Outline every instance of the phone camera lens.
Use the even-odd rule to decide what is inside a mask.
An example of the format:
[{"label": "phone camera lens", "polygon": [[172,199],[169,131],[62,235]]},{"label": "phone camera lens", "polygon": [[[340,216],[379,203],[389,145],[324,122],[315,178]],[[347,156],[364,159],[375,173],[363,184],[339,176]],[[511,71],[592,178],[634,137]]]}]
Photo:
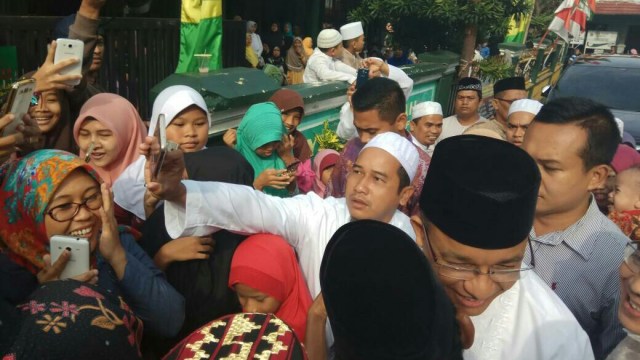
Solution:
[{"label": "phone camera lens", "polygon": [[72,44],[69,44],[68,47],[71,48],[72,48]]}]

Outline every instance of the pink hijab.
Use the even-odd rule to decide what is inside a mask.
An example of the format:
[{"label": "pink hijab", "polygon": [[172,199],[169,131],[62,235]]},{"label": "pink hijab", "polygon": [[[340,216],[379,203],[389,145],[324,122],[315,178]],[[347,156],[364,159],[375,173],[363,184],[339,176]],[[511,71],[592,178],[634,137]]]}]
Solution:
[{"label": "pink hijab", "polygon": [[329,149],[325,149],[317,153],[313,160],[313,169],[315,173],[315,177],[313,187],[313,191],[319,196],[324,198],[326,186],[321,179],[323,171],[327,168],[335,165],[340,156],[340,155],[337,151]]},{"label": "pink hijab", "polygon": [[[146,132],[146,128],[134,106],[127,100],[119,95],[107,93],[101,93],[90,98],[82,107],[78,118],[75,123],[73,130],[73,135],[77,144],[80,129],[82,125],[87,118],[93,118],[110,129],[117,140],[119,154],[113,162],[105,167],[94,167],[97,172],[104,181],[110,185],[114,182],[125,169],[139,157],[138,148],[141,143],[144,139]],[[85,152],[81,149],[79,153],[80,158],[84,158]]]}]

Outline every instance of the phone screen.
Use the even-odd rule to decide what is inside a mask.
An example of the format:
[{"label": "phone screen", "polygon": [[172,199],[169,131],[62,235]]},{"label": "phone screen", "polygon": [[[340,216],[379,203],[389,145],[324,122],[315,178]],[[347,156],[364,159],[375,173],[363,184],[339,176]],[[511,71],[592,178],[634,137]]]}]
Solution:
[{"label": "phone screen", "polygon": [[356,89],[360,88],[369,78],[369,70],[365,68],[361,68],[363,69],[358,69],[357,74],[356,85]]}]

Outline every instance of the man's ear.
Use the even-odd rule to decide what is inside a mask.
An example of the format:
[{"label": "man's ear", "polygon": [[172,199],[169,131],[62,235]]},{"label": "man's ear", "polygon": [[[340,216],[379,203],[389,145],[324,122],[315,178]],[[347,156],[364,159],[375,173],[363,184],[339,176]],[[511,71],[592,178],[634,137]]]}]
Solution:
[{"label": "man's ear", "polygon": [[598,165],[593,168],[589,170],[588,175],[590,179],[588,186],[588,191],[592,191],[603,187],[608,177],[610,166],[603,164],[602,165]]},{"label": "man's ear", "polygon": [[413,194],[414,190],[413,186],[410,185],[405,187],[400,191],[399,200],[399,204],[402,206],[406,206],[410,198]]},{"label": "man's ear", "polygon": [[400,114],[399,114],[395,121],[396,130],[401,131],[406,130],[407,120],[407,115],[406,113],[402,113]]},{"label": "man's ear", "polygon": [[409,121],[409,128],[411,133],[413,133],[415,130],[415,126],[416,126],[414,121]]}]

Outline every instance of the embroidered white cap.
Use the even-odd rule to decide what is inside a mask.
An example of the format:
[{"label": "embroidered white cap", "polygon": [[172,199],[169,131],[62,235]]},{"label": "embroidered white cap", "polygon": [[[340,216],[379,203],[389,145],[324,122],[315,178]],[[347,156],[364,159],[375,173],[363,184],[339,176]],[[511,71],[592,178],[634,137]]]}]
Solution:
[{"label": "embroidered white cap", "polygon": [[623,137],[624,129],[624,121],[619,118],[615,117],[615,119],[616,123],[621,135],[621,137]]},{"label": "embroidered white cap", "polygon": [[418,151],[413,143],[406,138],[394,132],[386,132],[376,136],[365,145],[361,152],[368,148],[378,148],[387,152],[397,159],[398,161],[408,174],[410,179],[413,180],[417,172],[419,161],[419,156]]},{"label": "embroidered white cap", "polygon": [[342,37],[338,31],[334,29],[323,29],[319,34],[317,38],[317,45],[319,48],[328,49],[336,46],[342,42]]},{"label": "embroidered white cap", "polygon": [[412,111],[412,119],[416,119],[423,116],[432,115],[443,115],[442,106],[437,102],[427,101],[425,102],[419,103],[413,106]]},{"label": "embroidered white cap", "polygon": [[343,25],[340,29],[340,32],[343,39],[344,40],[349,40],[357,38],[362,35],[364,34],[363,29],[362,23],[360,22],[354,22]]},{"label": "embroidered white cap", "polygon": [[539,112],[543,105],[543,104],[538,101],[530,99],[522,99],[520,100],[514,101],[511,105],[509,109],[508,115],[509,117],[512,113],[519,112],[527,112],[535,115]]}]

